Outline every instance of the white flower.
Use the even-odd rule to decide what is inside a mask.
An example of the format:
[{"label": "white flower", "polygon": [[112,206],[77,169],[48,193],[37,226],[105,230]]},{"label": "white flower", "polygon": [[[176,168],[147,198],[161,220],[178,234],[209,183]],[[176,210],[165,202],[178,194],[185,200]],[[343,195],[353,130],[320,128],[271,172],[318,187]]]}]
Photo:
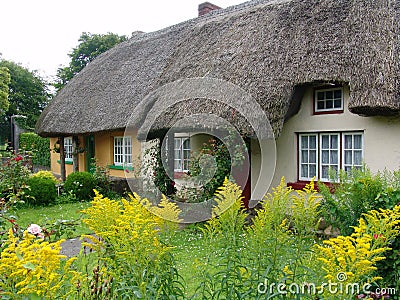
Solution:
[{"label": "white flower", "polygon": [[31,224],[27,229],[27,231],[31,234],[35,235],[36,236],[40,234],[41,234],[42,230],[40,226],[36,224]]}]

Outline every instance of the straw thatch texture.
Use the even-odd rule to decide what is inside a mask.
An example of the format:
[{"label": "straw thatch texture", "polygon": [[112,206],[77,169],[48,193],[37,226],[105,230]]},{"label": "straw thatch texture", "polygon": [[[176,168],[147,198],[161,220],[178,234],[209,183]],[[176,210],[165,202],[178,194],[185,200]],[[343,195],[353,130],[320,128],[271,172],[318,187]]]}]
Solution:
[{"label": "straw thatch texture", "polygon": [[[237,85],[250,93],[265,111],[276,134],[280,132],[285,119],[296,113],[292,101],[303,86],[321,83],[348,83],[351,89],[349,108],[354,113],[365,115],[389,115],[398,114],[400,110],[399,85],[399,0],[276,0],[272,1],[252,1],[239,6],[213,12],[205,17],[195,19],[161,31],[134,38],[99,57],[72,80],[47,108],[37,126],[37,131],[42,135],[53,135],[69,133],[85,133],[123,128],[131,112],[124,107],[136,107],[146,94],[160,86],[182,78],[199,77],[219,78]],[[162,114],[152,126],[152,132],[160,132],[171,126],[175,120],[175,116],[207,111],[228,116],[232,113],[210,101],[204,100],[196,104],[196,100],[176,106]],[[154,102],[145,103],[141,102],[135,122],[139,128]],[[233,121],[243,134],[251,134],[244,118],[237,118]]]}]

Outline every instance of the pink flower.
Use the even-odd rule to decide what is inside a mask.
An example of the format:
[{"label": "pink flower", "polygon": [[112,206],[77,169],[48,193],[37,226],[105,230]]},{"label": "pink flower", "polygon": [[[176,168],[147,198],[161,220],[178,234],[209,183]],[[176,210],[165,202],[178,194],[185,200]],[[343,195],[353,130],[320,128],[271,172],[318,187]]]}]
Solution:
[{"label": "pink flower", "polygon": [[28,233],[32,234],[36,236],[37,236],[42,233],[42,230],[40,226],[36,224],[31,224],[27,229]]},{"label": "pink flower", "polygon": [[376,233],[373,235],[374,239],[377,239],[378,237],[378,235]]}]

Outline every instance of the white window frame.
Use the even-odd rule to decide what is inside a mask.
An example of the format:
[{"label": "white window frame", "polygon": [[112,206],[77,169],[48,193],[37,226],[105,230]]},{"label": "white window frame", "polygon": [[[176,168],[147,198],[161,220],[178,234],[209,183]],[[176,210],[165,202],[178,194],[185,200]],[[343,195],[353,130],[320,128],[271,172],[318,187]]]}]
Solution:
[{"label": "white window frame", "polygon": [[[314,176],[310,176],[306,177],[302,176],[302,166],[307,166],[307,174],[310,175],[310,165],[315,165],[315,172],[316,172],[315,176],[318,178],[319,165],[318,156],[319,158],[318,151],[318,134],[314,133],[310,133],[308,134],[299,134],[299,142],[298,151],[299,159],[299,163],[298,167],[299,173],[298,175],[300,180],[312,180],[310,179]],[[316,141],[316,148],[314,149],[309,147],[310,139],[311,136],[314,136]],[[314,162],[310,162],[310,153],[311,151],[315,151],[315,164]],[[302,137],[307,137],[307,147],[303,149],[302,141]],[[307,161],[303,161],[303,158],[302,151],[307,151]]]},{"label": "white window frame", "polygon": [[[348,172],[353,168],[362,168],[364,160],[364,132],[360,131],[350,131],[348,132],[320,132],[298,133],[298,144],[297,148],[298,158],[298,162],[297,166],[298,170],[298,177],[300,181],[309,181],[314,177],[310,175],[308,168],[308,177],[302,176],[302,166],[307,164],[309,169],[310,151],[317,151],[316,163],[311,163],[317,165],[315,173],[315,178],[324,182],[331,182],[330,178],[323,178],[322,166],[336,166],[340,169]],[[308,147],[303,147],[301,138],[305,136],[310,137],[311,136],[315,136],[317,141],[316,150]],[[361,136],[361,148],[354,148],[354,136]],[[329,147],[325,148],[322,148],[322,142],[323,136],[329,136]],[[333,149],[331,143],[331,136],[337,136],[337,143],[338,141],[337,149]],[[352,136],[351,148],[346,148],[345,142],[346,136]],[[323,151],[328,151],[329,163],[323,163],[322,155]],[[351,152],[351,163],[346,162],[345,152]],[[337,164],[331,160],[333,151],[337,151]],[[307,161],[303,161],[302,151],[306,151],[308,150]],[[357,152],[362,158],[355,159]],[[354,160],[358,160],[356,164]],[[308,141],[309,144],[309,137]]]},{"label": "white window frame", "polygon": [[[364,153],[364,134],[361,132],[347,132],[342,134],[342,169],[348,172],[352,168],[357,168],[361,169],[363,167]],[[361,148],[354,148],[354,138],[356,135],[361,137]],[[352,138],[352,144],[351,148],[346,148],[346,141],[345,143],[346,136],[351,136]],[[361,153],[361,159],[360,163],[354,163],[355,159],[355,154],[357,153]],[[346,152],[351,152],[351,164],[346,163]]]},{"label": "white window frame", "polygon": [[[319,178],[321,181],[328,182],[330,181],[330,172],[327,173],[327,177],[324,177],[324,166],[331,170],[336,168],[336,175],[337,175],[341,166],[340,160],[341,148],[341,137],[340,133],[319,133],[319,156],[320,160],[319,169]],[[323,138],[328,136],[328,143],[327,147],[323,147]],[[324,162],[323,155],[324,151],[328,153],[328,162]],[[332,143],[332,137],[336,137],[336,144],[337,142],[336,149]],[[335,152],[336,154],[336,162],[332,161]]]},{"label": "white window frame", "polygon": [[[335,112],[339,112],[343,111],[344,107],[344,92],[343,87],[332,87],[334,88],[316,89],[315,88],[314,95],[314,112],[316,113]],[[326,98],[326,92],[332,92],[333,94],[332,100],[333,104],[332,108],[326,108],[326,102],[330,100]],[[340,107],[334,107],[335,105],[335,100],[337,100],[340,98],[335,98],[334,93],[339,90],[341,91],[341,99],[340,97],[341,102]],[[318,108],[318,102],[322,102],[320,101],[324,102],[324,104],[325,108],[322,109]],[[324,93],[324,99],[320,100],[318,100],[318,93]]]},{"label": "white window frame", "polygon": [[65,137],[64,140],[64,145],[65,161],[69,161],[69,162],[73,161],[73,146],[72,137]]},{"label": "white window frame", "polygon": [[132,166],[132,151],[133,153],[132,137],[128,136],[115,136],[114,138],[113,151],[113,155],[114,165],[117,166]]},{"label": "white window frame", "polygon": [[[190,136],[175,136],[174,139],[174,172],[185,172],[189,171],[190,157],[191,146],[190,143]],[[185,142],[187,141],[189,142],[189,146],[188,148],[184,148],[185,146]],[[176,148],[177,144],[179,144],[179,148]],[[178,169],[177,164],[177,162],[180,166]],[[179,151],[179,155],[177,155],[177,151]],[[187,157],[185,157],[185,152],[187,155]]]}]

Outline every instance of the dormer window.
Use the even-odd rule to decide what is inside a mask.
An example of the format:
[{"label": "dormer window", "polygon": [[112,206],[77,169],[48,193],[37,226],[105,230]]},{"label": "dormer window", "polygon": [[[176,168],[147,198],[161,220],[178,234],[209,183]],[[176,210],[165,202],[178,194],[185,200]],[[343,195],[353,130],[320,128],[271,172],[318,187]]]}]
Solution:
[{"label": "dormer window", "polygon": [[343,104],[343,87],[335,87],[333,88],[316,89],[314,93],[314,114],[335,113],[342,113],[344,105]]}]

